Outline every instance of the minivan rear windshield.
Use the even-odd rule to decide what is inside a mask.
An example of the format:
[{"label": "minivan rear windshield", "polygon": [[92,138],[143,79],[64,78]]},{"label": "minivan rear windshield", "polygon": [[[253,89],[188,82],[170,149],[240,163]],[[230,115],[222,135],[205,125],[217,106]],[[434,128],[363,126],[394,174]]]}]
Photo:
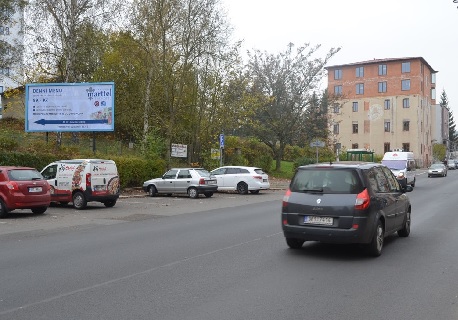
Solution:
[{"label": "minivan rear windshield", "polygon": [[362,191],[362,186],[358,175],[356,171],[351,169],[330,169],[332,168],[320,169],[314,168],[312,169],[308,169],[298,170],[291,183],[290,188],[291,192],[318,193],[333,193],[356,194]]}]

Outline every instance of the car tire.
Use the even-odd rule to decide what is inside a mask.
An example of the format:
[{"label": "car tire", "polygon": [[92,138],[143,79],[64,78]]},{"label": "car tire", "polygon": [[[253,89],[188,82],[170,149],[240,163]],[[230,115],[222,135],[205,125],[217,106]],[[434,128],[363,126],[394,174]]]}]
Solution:
[{"label": "car tire", "polygon": [[430,178],[432,176],[428,174],[428,178]]},{"label": "car tire", "polygon": [[416,179],[414,178],[413,182],[411,184],[412,187],[415,187]]},{"label": "car tire", "polygon": [[305,241],[303,240],[298,239],[294,238],[285,238],[286,240],[287,245],[292,249],[298,249],[302,248],[303,245]]},{"label": "car tire", "polygon": [[250,193],[253,194],[259,194],[260,190],[251,190]]},{"label": "car tire", "polygon": [[193,199],[198,198],[199,195],[197,189],[193,187],[192,187],[188,189],[188,193],[189,197]]},{"label": "car tire", "polygon": [[384,229],[381,221],[380,218],[377,222],[373,237],[372,236],[372,240],[367,246],[367,251],[369,255],[376,257],[381,255],[383,247],[384,241]]},{"label": "car tire", "polygon": [[213,196],[213,192],[206,192],[204,193],[205,197],[209,198]]},{"label": "car tire", "polygon": [[48,207],[38,207],[36,208],[32,208],[31,211],[35,214],[41,214],[45,213]]},{"label": "car tire", "polygon": [[397,232],[400,237],[408,237],[410,233],[411,219],[411,213],[409,210],[406,215],[406,219],[404,222],[403,228],[401,229]]},{"label": "car tire", "polygon": [[237,185],[237,190],[239,194],[241,194],[246,195],[248,192],[248,185],[244,182],[239,182]]},{"label": "car tire", "polygon": [[4,204],[3,200],[0,199],[0,218],[6,218],[8,215],[8,211],[5,204]]},{"label": "car tire", "polygon": [[111,207],[115,206],[115,205],[117,201],[118,200],[111,200],[107,201],[103,202],[103,203],[105,206],[106,207]]},{"label": "car tire", "polygon": [[146,190],[148,190],[148,194],[150,197],[154,197],[157,193],[157,188],[156,190],[155,186],[151,185],[153,186],[151,186]]},{"label": "car tire", "polygon": [[84,209],[87,205],[87,201],[83,193],[79,191],[73,194],[73,207],[78,210],[80,210]]}]

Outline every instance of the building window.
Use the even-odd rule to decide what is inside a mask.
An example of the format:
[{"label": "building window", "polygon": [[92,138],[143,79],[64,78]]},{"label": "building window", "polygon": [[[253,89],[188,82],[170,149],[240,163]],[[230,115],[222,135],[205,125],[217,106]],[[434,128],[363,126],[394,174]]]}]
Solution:
[{"label": "building window", "polygon": [[342,95],[342,85],[336,85],[338,86],[334,86],[334,94],[337,95]]},{"label": "building window", "polygon": [[385,120],[384,125],[384,131],[386,132],[390,132],[390,122],[389,120]]},{"label": "building window", "polygon": [[403,123],[403,131],[409,131],[410,127],[410,121],[408,120],[404,120]]},{"label": "building window", "polygon": [[404,79],[406,80],[402,80],[402,90],[405,91],[410,90],[410,79]]},{"label": "building window", "polygon": [[391,151],[390,147],[390,143],[384,143],[384,152],[390,152]]},{"label": "building window", "polygon": [[352,149],[358,149],[358,147],[359,147],[357,143],[353,143],[355,144],[352,144]]},{"label": "building window", "polygon": [[357,134],[358,132],[358,124],[357,122],[353,122],[352,125],[352,130],[353,134]]},{"label": "building window", "polygon": [[357,78],[364,77],[364,67],[357,67],[356,70],[356,76]]},{"label": "building window", "polygon": [[358,102],[353,102],[352,106],[352,110],[353,112],[357,112],[358,110]]},{"label": "building window", "polygon": [[364,85],[363,83],[360,83],[356,84],[356,94],[364,94]]},{"label": "building window", "polygon": [[339,124],[334,124],[333,127],[333,133],[335,134],[339,134]]},{"label": "building window", "polygon": [[339,109],[340,109],[339,105],[334,105],[333,108],[333,113],[339,113]]},{"label": "building window", "polygon": [[378,82],[378,92],[381,93],[386,92],[387,90],[387,82],[385,81],[383,82]]},{"label": "building window", "polygon": [[337,80],[342,79],[342,70],[340,69],[335,69],[334,72],[334,79]]},{"label": "building window", "polygon": [[390,101],[389,99],[385,99],[384,102],[384,109],[386,110],[390,110]]},{"label": "building window", "polygon": [[404,152],[410,152],[410,143],[403,143],[402,146]]},{"label": "building window", "polygon": [[436,74],[434,73],[432,74],[431,75],[431,83],[434,84],[436,83]]},{"label": "building window", "polygon": [[378,75],[386,75],[387,73],[387,66],[386,64],[382,64],[378,66]]},{"label": "building window", "polygon": [[402,65],[402,73],[410,73],[410,62],[403,62]]},{"label": "building window", "polygon": [[409,98],[404,98],[403,101],[403,108],[408,108],[410,107],[410,103]]}]

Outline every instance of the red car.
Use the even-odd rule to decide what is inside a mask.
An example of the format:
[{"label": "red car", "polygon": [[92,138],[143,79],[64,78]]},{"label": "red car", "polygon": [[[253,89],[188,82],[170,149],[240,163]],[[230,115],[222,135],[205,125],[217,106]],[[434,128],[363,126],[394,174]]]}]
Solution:
[{"label": "red car", "polygon": [[0,166],[0,218],[6,218],[9,212],[18,209],[31,209],[33,213],[40,214],[44,213],[50,205],[51,199],[50,190],[50,186],[41,174],[34,168],[26,167],[4,166]]}]

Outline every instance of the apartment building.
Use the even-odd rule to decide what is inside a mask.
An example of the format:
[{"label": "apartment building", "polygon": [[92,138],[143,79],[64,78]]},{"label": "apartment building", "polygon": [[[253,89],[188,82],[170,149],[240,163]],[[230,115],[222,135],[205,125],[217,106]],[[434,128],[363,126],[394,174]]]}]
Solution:
[{"label": "apartment building", "polygon": [[335,95],[337,100],[329,109],[329,119],[331,138],[335,143],[341,145],[342,150],[355,149],[371,150],[377,155],[382,155],[386,152],[400,149],[413,152],[419,166],[427,166],[432,160],[433,126],[433,109],[436,97],[436,72],[423,57],[407,57],[409,58],[377,59],[368,61],[339,65],[329,66],[325,68],[328,72],[328,92]]}]

